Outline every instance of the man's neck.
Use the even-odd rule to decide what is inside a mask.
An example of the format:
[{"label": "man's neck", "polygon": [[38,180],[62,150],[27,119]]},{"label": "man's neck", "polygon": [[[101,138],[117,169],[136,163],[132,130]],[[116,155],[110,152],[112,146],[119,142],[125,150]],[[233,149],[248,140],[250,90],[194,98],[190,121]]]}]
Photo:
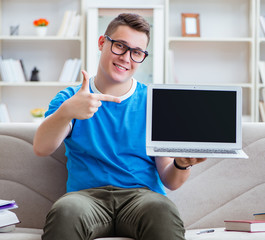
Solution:
[{"label": "man's neck", "polygon": [[131,88],[133,83],[133,79],[131,77],[131,79],[124,82],[115,82],[114,80],[101,78],[100,77],[98,74],[95,77],[95,86],[98,90],[100,92],[104,94],[107,94],[112,95],[118,97],[122,96],[129,92]]}]

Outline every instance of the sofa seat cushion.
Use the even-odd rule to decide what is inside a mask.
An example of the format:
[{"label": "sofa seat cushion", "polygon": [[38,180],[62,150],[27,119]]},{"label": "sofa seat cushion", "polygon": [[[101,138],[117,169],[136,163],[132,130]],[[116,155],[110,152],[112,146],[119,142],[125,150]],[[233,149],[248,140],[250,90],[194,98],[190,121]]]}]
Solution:
[{"label": "sofa seat cushion", "polygon": [[6,233],[0,233],[0,240],[41,240],[42,229],[24,228],[22,228],[16,227],[14,231]]},{"label": "sofa seat cushion", "polygon": [[264,240],[265,238],[265,232],[254,233],[244,232],[225,231],[224,228],[213,228],[215,231],[212,233],[197,234],[197,232],[204,230],[206,229],[188,230],[186,232],[186,240],[233,240]]},{"label": "sofa seat cushion", "polygon": [[94,240],[135,240],[131,238],[119,237],[113,237],[111,238],[97,238]]},{"label": "sofa seat cushion", "polygon": [[[43,231],[42,229],[24,228],[22,228],[16,227],[14,231],[6,233],[0,233],[0,240],[41,240],[41,236]],[[95,240],[134,240],[130,238],[117,237],[115,238],[98,238]]]}]

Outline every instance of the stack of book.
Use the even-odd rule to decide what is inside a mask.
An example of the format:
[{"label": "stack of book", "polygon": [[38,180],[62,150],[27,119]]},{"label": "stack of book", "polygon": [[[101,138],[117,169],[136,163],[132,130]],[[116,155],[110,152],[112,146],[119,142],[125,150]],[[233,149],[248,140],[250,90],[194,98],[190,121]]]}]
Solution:
[{"label": "stack of book", "polygon": [[2,57],[0,57],[0,68],[1,78],[3,82],[25,82],[26,80],[26,76],[22,60],[8,59],[2,59]]},{"label": "stack of book", "polygon": [[81,59],[74,58],[76,59],[69,59],[65,62],[61,73],[59,78],[59,82],[74,82],[77,80],[81,67]]},{"label": "stack of book", "polygon": [[79,34],[80,28],[81,16],[79,13],[78,15],[76,11],[67,10],[69,11],[65,11],[61,25],[57,34],[57,36],[65,37],[69,37],[78,36]]},{"label": "stack of book", "polygon": [[225,227],[226,231],[235,231],[252,232],[265,232],[265,221],[253,220],[229,220],[225,221]]},{"label": "stack of book", "polygon": [[265,213],[255,213],[257,214],[252,214],[254,215],[254,219],[235,220],[225,220],[224,222],[226,231],[234,231],[253,232],[265,232]]},{"label": "stack of book", "polygon": [[16,224],[20,223],[20,222],[17,216],[14,212],[10,211],[12,209],[19,208],[14,200],[10,201],[6,200],[0,200],[0,232],[5,232],[12,231],[15,227]]}]

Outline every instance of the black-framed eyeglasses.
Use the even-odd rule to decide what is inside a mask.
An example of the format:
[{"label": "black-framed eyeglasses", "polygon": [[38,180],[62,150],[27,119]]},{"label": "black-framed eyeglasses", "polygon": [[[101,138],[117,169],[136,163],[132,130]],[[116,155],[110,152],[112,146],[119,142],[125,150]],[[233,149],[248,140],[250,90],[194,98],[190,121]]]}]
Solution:
[{"label": "black-framed eyeglasses", "polygon": [[105,38],[111,42],[111,52],[116,55],[121,55],[125,54],[129,49],[130,53],[130,56],[133,61],[137,63],[142,63],[148,55],[148,52],[146,51],[141,50],[137,48],[132,48],[123,43],[122,42],[111,39],[109,36],[105,35]]}]

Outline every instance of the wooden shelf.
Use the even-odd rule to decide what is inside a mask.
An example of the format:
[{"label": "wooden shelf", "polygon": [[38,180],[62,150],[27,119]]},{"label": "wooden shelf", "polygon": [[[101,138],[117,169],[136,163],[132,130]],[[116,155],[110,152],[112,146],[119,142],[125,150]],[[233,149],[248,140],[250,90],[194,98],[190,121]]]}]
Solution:
[{"label": "wooden shelf", "polygon": [[[219,38],[201,37],[169,37],[168,40],[170,42],[175,42],[173,41],[180,42],[243,42],[252,43],[254,41],[253,38]],[[265,39],[264,40],[265,42]]]},{"label": "wooden shelf", "polygon": [[43,82],[45,81],[39,82],[29,82],[31,81],[25,82],[4,82],[0,81],[0,86],[13,87],[19,87],[17,86],[24,87],[55,87],[66,86],[64,87],[71,86],[75,86],[81,84],[81,82],[65,83],[63,82]]},{"label": "wooden shelf", "polygon": [[82,38],[80,36],[72,37],[67,37],[49,36],[40,37],[36,36],[0,36],[0,40],[7,41],[82,41]]}]

